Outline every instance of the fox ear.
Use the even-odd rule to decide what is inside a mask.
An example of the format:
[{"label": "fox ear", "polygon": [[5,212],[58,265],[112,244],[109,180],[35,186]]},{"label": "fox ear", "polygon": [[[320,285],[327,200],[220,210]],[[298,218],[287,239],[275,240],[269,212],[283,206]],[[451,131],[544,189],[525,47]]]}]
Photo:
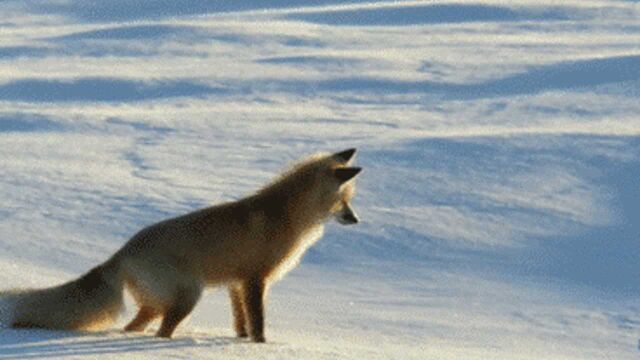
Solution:
[{"label": "fox ear", "polygon": [[359,173],[361,172],[362,168],[358,167],[345,167],[343,168],[338,168],[334,170],[334,174],[339,181],[343,183],[353,178]]},{"label": "fox ear", "polygon": [[351,148],[338,153],[335,153],[333,156],[340,161],[344,163],[348,162],[353,156],[356,152],[356,148]]}]

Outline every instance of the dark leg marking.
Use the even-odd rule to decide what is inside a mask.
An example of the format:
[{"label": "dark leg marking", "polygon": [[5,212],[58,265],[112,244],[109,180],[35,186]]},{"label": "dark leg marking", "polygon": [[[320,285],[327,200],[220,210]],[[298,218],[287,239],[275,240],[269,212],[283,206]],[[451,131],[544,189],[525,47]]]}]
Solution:
[{"label": "dark leg marking", "polygon": [[249,331],[251,339],[255,342],[265,342],[264,329],[264,308],[265,286],[264,280],[260,278],[252,279],[246,282],[245,287],[245,302],[247,313],[247,318],[249,325]]}]

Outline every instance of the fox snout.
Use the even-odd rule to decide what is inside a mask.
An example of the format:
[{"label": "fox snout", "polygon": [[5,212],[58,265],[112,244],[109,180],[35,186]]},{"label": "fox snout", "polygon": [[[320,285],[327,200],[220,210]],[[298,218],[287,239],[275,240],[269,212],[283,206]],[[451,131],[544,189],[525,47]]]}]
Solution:
[{"label": "fox snout", "polygon": [[344,216],[341,219],[340,223],[344,225],[349,225],[356,224],[360,221],[359,220],[355,214],[348,214]]},{"label": "fox snout", "polygon": [[338,222],[343,225],[351,225],[359,223],[359,219],[358,217],[351,207],[348,204],[344,204],[346,205],[337,213],[336,213],[335,217]]}]

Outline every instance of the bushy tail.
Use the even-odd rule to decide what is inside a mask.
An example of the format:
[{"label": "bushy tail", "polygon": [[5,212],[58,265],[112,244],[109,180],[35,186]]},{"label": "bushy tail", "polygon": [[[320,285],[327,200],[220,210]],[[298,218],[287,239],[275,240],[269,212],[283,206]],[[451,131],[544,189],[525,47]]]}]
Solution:
[{"label": "bushy tail", "polygon": [[76,280],[51,288],[31,290],[20,290],[7,293],[13,312],[10,322],[11,327],[18,328],[38,328],[80,330],[94,330],[102,328],[113,322],[119,314],[123,306],[123,283],[118,262],[112,259],[94,268]]}]

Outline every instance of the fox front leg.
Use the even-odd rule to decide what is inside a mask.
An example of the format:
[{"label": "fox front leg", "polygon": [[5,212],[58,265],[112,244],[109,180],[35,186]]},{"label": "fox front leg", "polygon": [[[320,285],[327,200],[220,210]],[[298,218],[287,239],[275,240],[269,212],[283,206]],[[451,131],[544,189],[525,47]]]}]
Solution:
[{"label": "fox front leg", "polygon": [[266,341],[264,334],[264,301],[266,293],[266,285],[264,279],[258,278],[247,280],[244,286],[246,312],[249,328],[249,334],[252,341],[262,343]]},{"label": "fox front leg", "polygon": [[244,300],[244,292],[242,286],[238,284],[234,284],[229,286],[229,292],[231,303],[234,321],[234,329],[236,333],[237,337],[242,338],[248,337],[247,324],[245,313],[246,313],[246,308]]}]

